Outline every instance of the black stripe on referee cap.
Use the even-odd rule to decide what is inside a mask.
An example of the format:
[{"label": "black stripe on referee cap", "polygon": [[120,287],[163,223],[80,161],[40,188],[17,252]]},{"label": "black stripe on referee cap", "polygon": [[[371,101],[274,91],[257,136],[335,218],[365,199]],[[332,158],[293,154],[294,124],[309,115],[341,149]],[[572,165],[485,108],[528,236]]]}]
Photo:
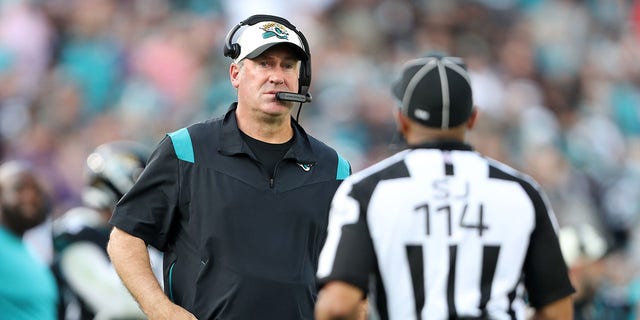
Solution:
[{"label": "black stripe on referee cap", "polygon": [[408,61],[403,68],[401,77],[392,85],[392,93],[400,100],[403,113],[413,120],[425,126],[446,129],[460,125],[469,118],[473,106],[471,85],[465,65],[461,58],[445,56],[441,54],[431,54],[424,57]]}]

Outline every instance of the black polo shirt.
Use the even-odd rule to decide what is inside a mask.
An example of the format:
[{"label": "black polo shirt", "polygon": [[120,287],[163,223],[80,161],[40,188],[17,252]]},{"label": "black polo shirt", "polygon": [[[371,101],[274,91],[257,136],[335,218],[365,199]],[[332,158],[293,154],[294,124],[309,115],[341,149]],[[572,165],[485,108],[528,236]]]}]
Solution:
[{"label": "black polo shirt", "polygon": [[195,124],[167,135],[152,154],[148,165],[135,185],[119,202],[110,223],[164,252],[165,290],[170,299],[193,313],[200,319],[312,319],[316,296],[315,275],[320,250],[325,240],[330,201],[339,184],[351,171],[349,163],[337,154],[335,150],[309,135],[293,120],[294,142],[270,176],[244,141],[238,128],[234,103],[224,117]]}]

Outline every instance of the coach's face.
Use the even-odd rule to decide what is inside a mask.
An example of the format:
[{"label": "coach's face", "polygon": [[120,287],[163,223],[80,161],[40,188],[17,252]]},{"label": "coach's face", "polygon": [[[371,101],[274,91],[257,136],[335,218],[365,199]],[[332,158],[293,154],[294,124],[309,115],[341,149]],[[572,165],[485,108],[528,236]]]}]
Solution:
[{"label": "coach's face", "polygon": [[288,116],[294,103],[276,100],[276,93],[281,91],[294,92],[298,91],[299,60],[293,51],[285,45],[275,45],[254,59],[245,59],[239,63],[231,65],[230,74],[232,84],[238,91],[238,108],[249,108],[251,113],[259,113],[263,116]]}]

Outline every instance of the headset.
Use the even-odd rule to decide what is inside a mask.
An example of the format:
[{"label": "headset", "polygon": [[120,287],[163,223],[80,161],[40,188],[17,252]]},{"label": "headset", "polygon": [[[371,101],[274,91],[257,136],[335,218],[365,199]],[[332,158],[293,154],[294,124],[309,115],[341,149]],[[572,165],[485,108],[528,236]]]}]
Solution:
[{"label": "headset", "polygon": [[279,23],[285,26],[296,33],[299,37],[303,45],[308,58],[301,61],[299,77],[299,89],[298,93],[288,92],[279,92],[275,95],[278,100],[285,101],[299,102],[300,104],[312,101],[312,95],[308,92],[311,81],[311,56],[308,43],[304,35],[292,24],[287,20],[278,16],[268,15],[253,15],[237,24],[235,27],[230,30],[225,39],[224,56],[234,59],[240,55],[241,49],[239,43],[232,43],[235,33],[243,26],[250,26],[263,21],[271,21]]}]

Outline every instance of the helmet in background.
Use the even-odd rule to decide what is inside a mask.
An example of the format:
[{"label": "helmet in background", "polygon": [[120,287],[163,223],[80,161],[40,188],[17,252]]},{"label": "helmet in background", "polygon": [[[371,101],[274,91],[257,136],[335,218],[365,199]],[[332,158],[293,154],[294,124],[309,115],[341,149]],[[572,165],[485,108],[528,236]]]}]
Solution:
[{"label": "helmet in background", "polygon": [[112,210],[119,199],[131,188],[142,172],[152,151],[144,145],[133,141],[122,140],[106,143],[99,146],[86,158],[86,180],[84,189],[82,193],[82,199],[86,206],[98,209],[105,209]]},{"label": "helmet in background", "polygon": [[564,226],[558,230],[558,236],[562,253],[566,263],[570,268],[576,265],[593,262],[600,259],[606,255],[610,248],[604,235],[592,225],[588,223],[580,223],[582,224]]}]

